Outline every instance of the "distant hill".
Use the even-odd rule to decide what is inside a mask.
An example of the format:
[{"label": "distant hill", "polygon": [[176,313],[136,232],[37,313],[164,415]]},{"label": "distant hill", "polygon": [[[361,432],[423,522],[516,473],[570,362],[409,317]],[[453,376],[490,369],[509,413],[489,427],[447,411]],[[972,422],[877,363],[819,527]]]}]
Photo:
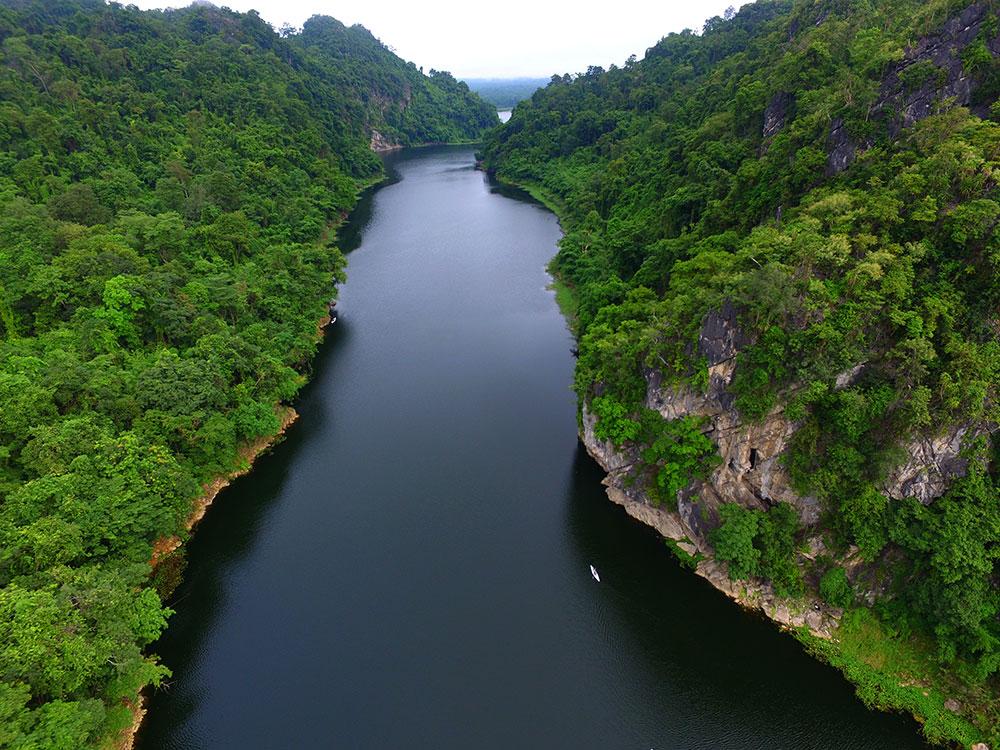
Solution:
[{"label": "distant hill", "polygon": [[466,84],[455,79],[450,73],[432,70],[426,76],[412,63],[399,58],[361,25],[348,27],[331,17],[315,16],[306,22],[300,34],[286,37],[295,47],[304,51],[319,78],[331,85],[352,110],[341,112],[340,117],[365,130],[366,138],[374,129],[389,142],[404,145],[419,143],[468,141],[497,124],[495,112],[490,105],[471,92]]},{"label": "distant hill", "polygon": [[550,78],[522,78],[469,78],[465,79],[470,89],[476,93],[482,98],[500,109],[511,109],[519,102],[530,97],[537,89],[545,87],[549,82]]}]

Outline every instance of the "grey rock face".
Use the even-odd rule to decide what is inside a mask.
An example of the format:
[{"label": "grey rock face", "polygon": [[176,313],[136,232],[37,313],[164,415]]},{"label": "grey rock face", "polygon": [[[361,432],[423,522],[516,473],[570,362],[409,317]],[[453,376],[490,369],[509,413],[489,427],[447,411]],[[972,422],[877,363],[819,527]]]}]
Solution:
[{"label": "grey rock face", "polygon": [[908,497],[915,497],[925,505],[944,494],[953,479],[966,475],[969,467],[969,459],[962,455],[962,450],[969,440],[992,431],[988,425],[971,426],[967,425],[956,425],[936,435],[930,436],[917,436],[904,447],[905,461],[892,472],[882,489],[890,498],[898,500]]},{"label": "grey rock face", "polygon": [[[820,508],[816,498],[801,496],[794,492],[782,460],[797,425],[786,418],[780,407],[758,422],[745,424],[733,404],[733,397],[728,388],[734,375],[736,354],[752,342],[739,328],[735,306],[727,303],[719,310],[709,313],[704,319],[697,348],[708,364],[709,387],[702,393],[685,384],[664,383],[660,373],[654,371],[647,374],[647,407],[658,412],[668,421],[688,416],[702,417],[706,422],[706,432],[718,446],[721,463],[707,480],[695,482],[679,495],[678,506],[690,535],[707,545],[707,534],[717,525],[718,508],[721,504],[733,502],[752,508],[764,509],[780,502],[787,502],[796,507],[804,523],[813,524],[818,520]],[[697,509],[690,508],[697,498]]]},{"label": "grey rock face", "polygon": [[[787,418],[780,404],[758,422],[744,422],[734,404],[729,388],[735,371],[737,354],[752,342],[740,329],[737,310],[729,303],[705,316],[698,341],[698,351],[708,363],[708,385],[704,392],[684,383],[665,382],[659,370],[647,371],[646,407],[657,411],[666,421],[695,416],[705,421],[705,432],[717,446],[721,462],[706,480],[696,480],[678,494],[678,517],[688,539],[700,549],[709,549],[708,534],[718,525],[718,506],[734,502],[749,508],[766,509],[784,501],[796,508],[803,526],[817,525],[822,508],[817,497],[799,494],[792,486],[785,462],[789,446],[799,424]],[[913,496],[928,504],[944,493],[952,480],[967,473],[968,461],[961,452],[970,439],[986,433],[997,426],[956,425],[938,435],[914,437],[902,447],[905,456],[880,489],[893,500]],[[635,502],[646,502],[641,486],[623,479],[641,459],[636,448],[617,449],[612,443],[598,441],[593,431],[597,418],[584,409],[582,433],[585,445],[611,475],[608,481]],[[863,362],[837,375],[834,386],[839,389],[853,385],[867,365]]]},{"label": "grey rock face", "polygon": [[[792,601],[777,596],[768,582],[731,582],[726,565],[716,560],[708,537],[719,522],[718,508],[725,503],[739,503],[745,507],[764,509],[782,501],[793,505],[807,531],[808,550],[798,552],[802,565],[827,551],[819,534],[808,529],[818,523],[821,509],[819,499],[795,493],[783,461],[798,424],[788,419],[779,406],[757,423],[743,423],[727,390],[736,368],[736,354],[752,342],[740,330],[736,308],[728,304],[704,317],[697,349],[708,361],[709,385],[703,392],[685,384],[664,382],[661,372],[648,370],[646,405],[668,420],[691,416],[704,418],[707,433],[717,445],[722,462],[706,480],[695,480],[677,494],[677,511],[652,505],[639,482],[630,481],[631,470],[641,459],[637,446],[618,447],[595,436],[596,417],[583,408],[581,436],[587,450],[609,474],[604,481],[610,499],[639,521],[650,526],[690,555],[700,556],[695,572],[744,606],[761,610],[765,615],[789,628],[807,627],[819,637],[832,637],[842,612],[813,597]],[[924,503],[942,495],[951,480],[966,473],[968,466],[960,452],[969,438],[983,434],[997,426],[957,426],[937,436],[912,439],[904,448],[906,458],[881,489],[892,499],[916,496]],[[857,590],[870,603],[883,594],[888,581],[853,550],[841,560]],[[835,387],[842,388],[852,385],[867,366],[862,363],[836,376]]]},{"label": "grey rock face", "polygon": [[843,389],[854,384],[866,366],[867,362],[862,362],[845,371],[838,374],[835,379],[835,389]]},{"label": "grey rock face", "polygon": [[[988,3],[977,3],[969,6],[946,23],[939,32],[924,37],[905,51],[903,60],[891,67],[884,79],[876,102],[872,109],[872,115],[889,119],[889,132],[893,138],[902,130],[931,114],[937,104],[947,99],[954,99],[956,104],[965,106],[971,103],[973,92],[980,82],[965,71],[960,52],[976,40],[989,13]],[[934,72],[917,85],[906,84],[906,72],[918,63],[929,63],[934,66]],[[995,57],[1000,52],[1000,35],[990,40],[987,47]]]},{"label": "grey rock face", "polygon": [[768,617],[786,628],[807,627],[814,635],[824,638],[832,637],[842,613],[812,596],[793,601],[777,597],[769,583],[758,581],[731,581],[725,564],[714,559],[712,550],[706,539],[707,531],[703,524],[703,502],[693,503],[693,496],[682,493],[676,512],[652,506],[640,490],[624,481],[624,468],[630,465],[633,459],[627,451],[619,452],[611,444],[597,440],[593,430],[594,418],[584,410],[583,440],[589,453],[609,473],[604,481],[609,499],[623,507],[630,516],[654,529],[665,538],[672,540],[686,553],[699,556],[695,572],[742,606],[762,611]]},{"label": "grey rock face", "polygon": [[[969,106],[981,80],[965,71],[961,55],[962,51],[976,40],[989,14],[989,3],[980,2],[969,6],[950,20],[936,33],[925,36],[905,50],[903,59],[889,68],[881,84],[878,96],[868,113],[872,120],[885,122],[889,136],[894,139],[905,129],[933,113],[940,103],[952,99],[957,106]],[[847,131],[842,118],[832,120],[827,143],[827,174],[834,175],[842,172],[852,163],[859,148],[869,148],[873,142],[856,143]],[[1000,33],[987,41],[987,48],[994,57],[1000,55]],[[922,80],[913,81],[917,64],[928,70]],[[972,111],[985,117],[988,108],[979,107]]]},{"label": "grey rock face", "polygon": [[765,111],[762,135],[765,140],[777,134],[785,125],[788,115],[794,104],[794,96],[786,92],[779,92],[772,97]]},{"label": "grey rock face", "polygon": [[720,310],[709,312],[704,318],[698,342],[699,353],[707,358],[710,367],[732,359],[743,348],[750,344],[750,340],[740,329],[737,323],[738,312],[733,304],[727,301]]},{"label": "grey rock face", "polygon": [[403,147],[399,144],[390,140],[377,130],[372,130],[370,141],[370,148],[377,153],[392,151]]},{"label": "grey rock face", "polygon": [[828,175],[838,174],[848,168],[855,158],[857,146],[848,133],[842,118],[835,118],[831,124],[831,129],[827,143],[828,156],[827,163],[827,171]]}]

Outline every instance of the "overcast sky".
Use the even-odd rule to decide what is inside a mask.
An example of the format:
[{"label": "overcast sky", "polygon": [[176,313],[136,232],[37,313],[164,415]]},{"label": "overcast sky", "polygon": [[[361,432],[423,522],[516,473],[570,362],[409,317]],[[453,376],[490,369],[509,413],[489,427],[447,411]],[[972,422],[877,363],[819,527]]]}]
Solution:
[{"label": "overcast sky", "polygon": [[[553,73],[582,72],[590,65],[622,64],[631,53],[641,58],[647,49],[668,33],[686,28],[699,29],[706,18],[721,14],[730,5],[741,6],[740,0],[631,0],[625,3],[608,0],[388,0],[217,0],[216,4],[242,11],[255,9],[276,28],[287,22],[297,27],[314,14],[330,15],[349,25],[361,23],[405,59],[424,67],[451,71],[458,77],[548,76]],[[143,8],[182,7],[190,0],[120,0]]]}]

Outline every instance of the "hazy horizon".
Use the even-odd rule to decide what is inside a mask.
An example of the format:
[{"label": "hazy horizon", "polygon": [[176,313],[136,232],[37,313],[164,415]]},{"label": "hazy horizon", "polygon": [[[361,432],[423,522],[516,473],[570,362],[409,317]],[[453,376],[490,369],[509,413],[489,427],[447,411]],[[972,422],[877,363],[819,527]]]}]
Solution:
[{"label": "hazy horizon", "polygon": [[[527,0],[508,0],[502,7],[475,5],[457,0],[429,0],[421,4],[393,2],[372,3],[368,0],[221,0],[213,4],[239,11],[255,10],[277,29],[286,23],[298,28],[312,15],[330,15],[348,25],[361,24],[403,58],[427,69],[449,70],[459,78],[546,78],[554,74],[585,72],[588,66],[621,65],[631,54],[640,57],[665,35],[688,28],[699,30],[706,19],[723,13],[727,7],[745,4],[737,0],[710,0],[688,3],[664,3],[649,7],[630,7],[627,14],[596,0],[544,4]],[[188,0],[124,0],[143,9],[189,6]]]}]

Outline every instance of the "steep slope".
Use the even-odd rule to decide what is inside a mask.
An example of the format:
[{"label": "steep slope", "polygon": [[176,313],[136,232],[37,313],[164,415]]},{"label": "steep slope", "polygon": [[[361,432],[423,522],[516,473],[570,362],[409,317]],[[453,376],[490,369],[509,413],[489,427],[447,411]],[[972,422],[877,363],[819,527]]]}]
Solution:
[{"label": "steep slope", "polygon": [[1000,128],[993,120],[1000,73],[1000,22],[990,3],[821,2],[756,2],[729,18],[710,19],[702,34],[673,34],[624,67],[554,78],[484,144],[484,166],[502,180],[523,185],[558,211],[568,229],[552,268],[573,293],[581,352],[576,377],[583,440],[609,472],[609,494],[669,538],[681,557],[723,589],[792,627],[804,626],[830,642],[801,636],[856,681],[866,702],[913,711],[933,740],[961,742],[1000,738],[998,714],[1000,506],[996,432],[1000,416],[1000,207],[994,174],[1000,149]]},{"label": "steep slope", "polygon": [[[159,14],[92,0],[6,0],[0,4],[0,576],[0,747],[74,749],[100,745],[130,725],[137,692],[167,673],[144,648],[158,637],[169,616],[160,599],[175,584],[183,563],[177,552],[162,560],[150,581],[154,543],[180,535],[198,497],[278,433],[311,361],[320,322],[345,264],[331,237],[363,186],[381,177],[381,163],[369,147],[375,129],[384,130],[403,143],[474,139],[497,120],[492,110],[445,74],[426,78],[359,28],[346,30],[331,19],[312,19],[303,33],[282,38],[257,16],[202,6]],[[335,55],[317,41],[323,28],[338,28],[346,42]]]},{"label": "steep slope", "polygon": [[455,79],[447,72],[433,70],[426,76],[411,63],[407,63],[397,57],[361,26],[347,27],[330,17],[313,17],[304,26],[300,35],[293,37],[323,78],[339,92],[348,92],[361,107],[363,114],[360,120],[368,131],[377,134],[376,142],[387,145],[411,145],[420,143],[473,141],[498,122],[494,108],[471,92],[466,84]]}]

